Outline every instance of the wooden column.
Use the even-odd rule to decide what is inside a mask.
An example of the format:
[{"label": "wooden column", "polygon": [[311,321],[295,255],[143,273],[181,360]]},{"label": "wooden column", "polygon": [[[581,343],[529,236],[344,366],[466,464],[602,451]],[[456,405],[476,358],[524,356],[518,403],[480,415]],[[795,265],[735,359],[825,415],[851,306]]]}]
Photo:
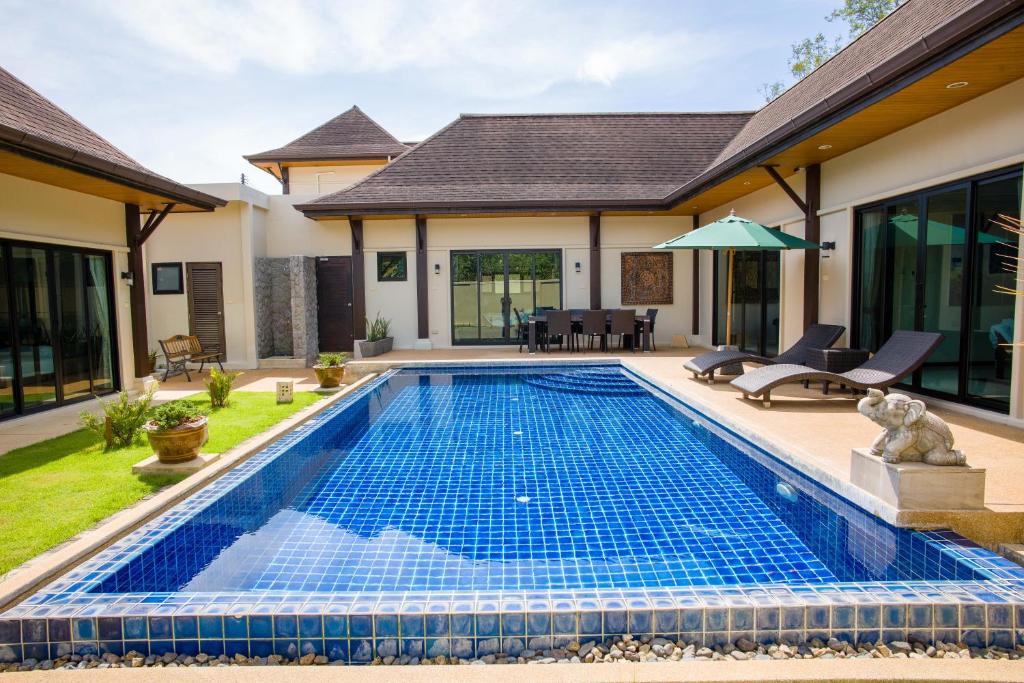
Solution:
[{"label": "wooden column", "polygon": [[287,196],[290,192],[290,185],[289,168],[279,164],[282,186],[282,193]]},{"label": "wooden column", "polygon": [[[820,220],[818,213],[820,206],[820,191],[821,185],[820,164],[809,165],[805,170],[805,200],[806,208],[805,231],[805,239],[816,243],[820,243]],[[819,252],[814,250],[805,250],[804,271],[804,309],[803,320],[805,329],[811,325],[818,322],[819,300],[819,281],[820,261]]]},{"label": "wooden column", "polygon": [[129,249],[128,256],[128,267],[134,281],[130,289],[130,315],[132,334],[132,346],[134,362],[134,377],[142,377],[147,374],[148,354],[149,350],[146,308],[145,272],[140,235],[142,229],[139,205],[125,203],[125,218],[126,242]]},{"label": "wooden column", "polygon": [[353,281],[352,292],[353,337],[357,340],[366,338],[365,270],[364,264],[363,219],[349,218],[352,237],[352,277]]},{"label": "wooden column", "polygon": [[590,309],[601,309],[601,240],[600,236],[601,218],[599,214],[589,217],[590,269]]},{"label": "wooden column", "polygon": [[418,339],[429,339],[428,290],[427,234],[427,220],[424,216],[415,218],[416,240],[417,302],[418,326]]},{"label": "wooden column", "polygon": [[[701,307],[700,294],[700,250],[692,250],[692,320],[691,331],[692,335],[696,336],[700,334],[700,311]],[[693,224],[692,229],[695,230],[700,226],[699,215],[693,216]]]}]

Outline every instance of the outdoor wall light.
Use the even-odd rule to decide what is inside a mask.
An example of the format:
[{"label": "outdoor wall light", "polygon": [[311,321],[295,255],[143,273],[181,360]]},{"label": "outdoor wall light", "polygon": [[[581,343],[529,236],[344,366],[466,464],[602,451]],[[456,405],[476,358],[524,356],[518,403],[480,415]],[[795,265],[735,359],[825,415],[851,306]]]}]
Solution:
[{"label": "outdoor wall light", "polygon": [[122,271],[120,274],[120,278],[125,281],[128,286],[134,286],[134,278],[132,273],[128,271]]},{"label": "outdoor wall light", "polygon": [[435,275],[440,275],[441,271],[441,265],[437,262],[434,266],[434,271]]},{"label": "outdoor wall light", "polygon": [[821,243],[820,247],[822,251],[828,251],[836,249],[836,241],[827,241]]},{"label": "outdoor wall light", "polygon": [[581,270],[581,262],[575,262],[575,272],[580,274]]}]

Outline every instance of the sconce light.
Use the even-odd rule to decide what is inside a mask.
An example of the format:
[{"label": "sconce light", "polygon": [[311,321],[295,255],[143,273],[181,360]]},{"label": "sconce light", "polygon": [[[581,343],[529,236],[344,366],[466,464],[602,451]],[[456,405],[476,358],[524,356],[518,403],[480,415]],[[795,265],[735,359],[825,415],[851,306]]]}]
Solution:
[{"label": "sconce light", "polygon": [[435,275],[440,275],[441,271],[441,265],[437,262],[434,266],[434,271]]},{"label": "sconce light", "polygon": [[132,273],[128,271],[122,271],[120,274],[120,278],[125,281],[128,286],[134,286],[134,278]]},{"label": "sconce light", "polygon": [[822,242],[820,246],[821,250],[825,251],[832,250],[836,249],[836,241],[828,241],[826,242]]},{"label": "sconce light", "polygon": [[581,262],[575,262],[575,272],[580,274],[581,270]]}]

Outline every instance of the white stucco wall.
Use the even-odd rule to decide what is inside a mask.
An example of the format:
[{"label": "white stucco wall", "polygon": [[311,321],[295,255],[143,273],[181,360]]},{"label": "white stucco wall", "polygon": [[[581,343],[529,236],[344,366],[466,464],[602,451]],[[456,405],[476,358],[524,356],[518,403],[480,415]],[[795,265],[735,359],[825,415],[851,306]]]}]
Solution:
[{"label": "white stucco wall", "polygon": [[0,238],[76,246],[112,252],[112,260],[119,369],[123,388],[134,388],[134,366],[131,338],[130,307],[130,288],[118,273],[128,270],[124,205],[117,202],[0,173]]},{"label": "white stucco wall", "polygon": [[[399,220],[364,220],[364,270],[366,315],[372,321],[378,314],[391,321],[391,332],[396,348],[411,348],[417,340],[418,324],[416,279],[417,275],[415,251],[415,221],[411,219]],[[407,280],[378,282],[377,261],[379,252],[406,252]]]},{"label": "white stucco wall", "polygon": [[289,166],[289,190],[290,194],[318,196],[335,192],[345,188],[387,164],[382,162],[376,163],[341,164],[317,166]]},{"label": "white stucco wall", "polygon": [[270,257],[285,257],[294,255],[315,256],[328,256],[351,255],[351,234],[347,220],[331,221],[315,221],[307,218],[300,212],[295,210],[292,206],[314,199],[315,195],[270,195],[266,229],[265,256]]},{"label": "white stucco wall", "polygon": [[[836,251],[819,253],[821,268],[819,315],[820,321],[851,326],[851,302],[854,211],[856,207],[975,175],[1024,163],[1024,80],[1020,80],[822,164],[821,173],[822,199],[819,214],[821,225],[820,240],[836,242]],[[771,186],[700,215],[702,225],[727,214],[731,207],[740,215],[768,225],[782,225],[787,232],[803,236],[803,217],[779,188]],[[782,305],[782,348],[789,345],[802,333],[803,253],[793,252],[783,258]],[[1012,377],[1011,416],[1024,419],[1024,362],[1017,352]],[[702,299],[710,316],[711,260],[702,261]],[[1018,303],[1015,330],[1019,337],[1024,326],[1024,306]],[[803,197],[803,172],[787,179]],[[710,340],[709,316],[706,334]]]},{"label": "white stucco wall", "polygon": [[188,288],[187,271],[185,275],[185,293],[153,295],[150,264],[160,262],[181,262],[185,270],[187,262],[219,262],[222,268],[226,354],[225,366],[240,368],[256,367],[256,351],[253,295],[254,215],[266,211],[243,201],[235,200],[211,213],[182,213],[168,216],[144,246],[150,346],[158,350],[158,340],[177,334],[187,334],[189,328],[187,292]]}]

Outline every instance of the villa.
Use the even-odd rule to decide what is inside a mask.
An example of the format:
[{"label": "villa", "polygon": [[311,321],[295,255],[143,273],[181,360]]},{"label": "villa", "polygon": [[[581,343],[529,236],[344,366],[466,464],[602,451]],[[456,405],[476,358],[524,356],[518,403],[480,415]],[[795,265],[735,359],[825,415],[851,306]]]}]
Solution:
[{"label": "villa", "polygon": [[[1024,297],[1018,295],[1024,239],[998,225],[1024,216],[1024,0],[909,0],[821,66],[757,111],[464,114],[423,140],[399,140],[356,105],[290,142],[244,158],[280,183],[281,194],[265,194],[245,182],[184,185],[148,170],[0,67],[0,436],[29,435],[111,394],[140,389],[158,366],[174,370],[177,334],[266,386],[266,408],[291,404],[323,352],[357,351],[376,319],[389,320],[394,350],[347,367],[346,378],[247,434],[169,484],[120,503],[98,526],[0,578],[0,671],[38,666],[270,663],[419,664],[652,661],[656,659],[863,658],[906,655],[939,677],[933,658],[1024,659]],[[806,363],[777,358],[815,332],[856,363],[869,380],[825,373],[792,385],[775,407],[746,400],[760,373],[800,371]],[[750,225],[794,249],[660,248],[720,220]],[[748,352],[763,369],[730,368],[731,384],[698,381],[692,357],[718,346]],[[537,349],[537,325],[599,327],[597,349]],[[167,401],[202,391],[191,376],[166,382]],[[949,674],[1012,680],[1019,670],[993,667]],[[146,429],[206,428],[198,409],[182,421]],[[854,403],[849,397],[869,386],[900,391]],[[887,353],[904,364],[884,382]],[[865,446],[910,441],[901,453]],[[623,344],[606,354],[606,326]],[[879,416],[888,409],[905,413],[890,425]]]},{"label": "villa", "polygon": [[[942,332],[943,344],[907,385],[914,392],[1021,420],[1024,416],[1024,368],[1005,343],[1024,339],[1021,303],[994,289],[1015,279],[1001,267],[1008,235],[990,219],[1020,215],[1024,114],[1024,31],[1016,2],[910,2],[774,101],[755,112],[464,115],[418,144],[400,142],[356,106],[284,146],[246,157],[281,182],[283,195],[268,196],[240,184],[198,186],[203,191],[230,201],[228,207],[206,214],[174,214],[145,246],[147,269],[169,270],[178,296],[164,296],[146,285],[151,341],[203,325],[189,309],[190,280],[182,269],[213,268],[223,284],[206,308],[224,311],[209,339],[235,368],[270,366],[291,356],[306,366],[320,349],[349,350],[376,314],[391,320],[396,348],[429,349],[515,343],[515,312],[545,308],[658,307],[657,346],[683,338],[693,347],[723,344],[725,333],[725,251],[655,253],[650,247],[736,210],[737,214],[821,244],[820,252],[751,253],[738,259],[734,345],[771,356],[792,344],[811,322],[842,324],[849,330],[839,345],[875,350],[896,328]],[[287,264],[308,273],[302,293],[270,287],[269,282]],[[662,289],[647,292],[652,273]]]}]

